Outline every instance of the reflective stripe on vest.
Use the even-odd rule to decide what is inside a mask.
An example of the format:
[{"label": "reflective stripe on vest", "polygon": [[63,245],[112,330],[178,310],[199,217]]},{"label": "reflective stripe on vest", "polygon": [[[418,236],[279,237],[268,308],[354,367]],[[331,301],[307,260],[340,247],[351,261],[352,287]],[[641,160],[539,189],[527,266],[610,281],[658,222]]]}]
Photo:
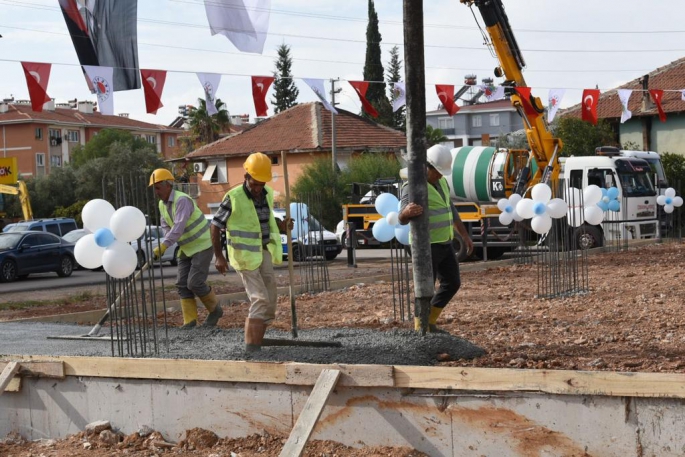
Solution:
[{"label": "reflective stripe on vest", "polygon": [[193,205],[194,209],[187,221],[182,236],[177,240],[177,244],[181,253],[188,257],[192,256],[198,252],[211,248],[210,224],[192,198],[188,195],[180,191],[174,190],[173,195],[172,214],[169,213],[164,202],[160,201],[159,206],[160,213],[170,227],[174,227],[174,217],[176,213],[176,205],[180,198],[189,198]]},{"label": "reflective stripe on vest", "polygon": [[[237,270],[255,270],[261,265],[263,256],[261,226],[253,200],[248,197],[242,185],[229,190],[224,198],[229,197],[231,202],[231,214],[228,218],[226,228],[228,247],[229,263]],[[273,212],[273,190],[266,185],[267,195],[267,203],[270,210],[270,218],[269,222],[270,238],[267,248],[272,256],[273,264],[277,265],[282,263],[282,249],[278,227]]]}]

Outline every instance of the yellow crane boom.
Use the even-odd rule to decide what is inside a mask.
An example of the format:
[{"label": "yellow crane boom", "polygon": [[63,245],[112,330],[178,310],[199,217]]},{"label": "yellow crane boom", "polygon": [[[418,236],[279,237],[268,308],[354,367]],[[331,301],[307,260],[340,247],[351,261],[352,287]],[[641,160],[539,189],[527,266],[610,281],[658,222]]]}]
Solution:
[{"label": "yellow crane boom", "polygon": [[17,195],[19,198],[25,220],[33,220],[33,215],[31,205],[27,187],[24,181],[17,181],[17,186],[6,185],[4,184],[0,184],[0,193],[4,194]]}]

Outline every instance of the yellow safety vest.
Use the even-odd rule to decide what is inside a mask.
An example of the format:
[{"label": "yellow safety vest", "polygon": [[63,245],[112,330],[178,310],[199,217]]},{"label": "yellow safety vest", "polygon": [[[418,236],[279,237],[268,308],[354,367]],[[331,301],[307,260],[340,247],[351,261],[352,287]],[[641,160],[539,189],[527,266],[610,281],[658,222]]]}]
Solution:
[{"label": "yellow safety vest", "polygon": [[[428,199],[429,233],[431,244],[436,243],[443,243],[452,240],[454,236],[453,227],[453,216],[452,212],[449,187],[444,177],[441,177],[437,184],[442,188],[444,199],[434,186],[428,183]],[[406,182],[403,187],[408,185]]]},{"label": "yellow safety vest", "polygon": [[212,246],[210,234],[210,224],[192,198],[188,195],[175,189],[173,193],[172,214],[169,213],[164,202],[160,200],[159,205],[160,213],[170,227],[174,227],[174,217],[176,213],[176,205],[179,199],[183,197],[189,198],[193,204],[194,209],[186,224],[185,228],[182,235],[177,241],[179,247],[179,251],[189,258],[198,252],[208,249]]}]

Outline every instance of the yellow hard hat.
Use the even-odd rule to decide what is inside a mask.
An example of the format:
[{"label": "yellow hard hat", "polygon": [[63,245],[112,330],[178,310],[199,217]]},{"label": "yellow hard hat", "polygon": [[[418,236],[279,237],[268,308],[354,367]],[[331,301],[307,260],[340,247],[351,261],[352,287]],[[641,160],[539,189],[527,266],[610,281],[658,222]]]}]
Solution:
[{"label": "yellow hard hat", "polygon": [[150,179],[149,186],[153,186],[154,184],[158,182],[170,180],[170,181],[174,181],[174,177],[171,172],[167,169],[163,168],[158,168],[151,173]]},{"label": "yellow hard hat", "polygon": [[253,178],[257,181],[264,182],[268,182],[272,180],[271,159],[266,155],[260,152],[256,152],[249,155],[244,164],[244,169]]}]

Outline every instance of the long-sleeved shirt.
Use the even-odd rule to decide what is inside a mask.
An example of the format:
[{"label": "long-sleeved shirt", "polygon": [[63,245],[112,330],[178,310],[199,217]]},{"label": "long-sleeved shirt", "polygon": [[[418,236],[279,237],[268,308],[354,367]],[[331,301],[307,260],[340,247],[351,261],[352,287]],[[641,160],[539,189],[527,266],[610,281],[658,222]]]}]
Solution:
[{"label": "long-sleeved shirt", "polygon": [[161,243],[168,247],[176,243],[183,233],[187,222],[194,210],[194,203],[190,197],[181,197],[176,204],[176,211],[175,215],[172,211],[175,190],[172,190],[169,196],[169,201],[163,202],[169,214],[173,216],[174,223],[172,228],[170,227],[165,218],[161,216],[161,226],[165,234],[164,240]]},{"label": "long-sleeved shirt", "polygon": [[[270,228],[269,223],[271,215],[271,211],[268,205],[267,198],[267,191],[265,187],[262,192],[260,198],[254,198],[244,182],[243,189],[248,197],[253,201],[260,223],[262,238],[262,244],[268,244],[270,239]],[[232,213],[232,205],[229,197],[227,196],[221,203],[211,223],[221,229],[226,229],[227,222]]]}]

